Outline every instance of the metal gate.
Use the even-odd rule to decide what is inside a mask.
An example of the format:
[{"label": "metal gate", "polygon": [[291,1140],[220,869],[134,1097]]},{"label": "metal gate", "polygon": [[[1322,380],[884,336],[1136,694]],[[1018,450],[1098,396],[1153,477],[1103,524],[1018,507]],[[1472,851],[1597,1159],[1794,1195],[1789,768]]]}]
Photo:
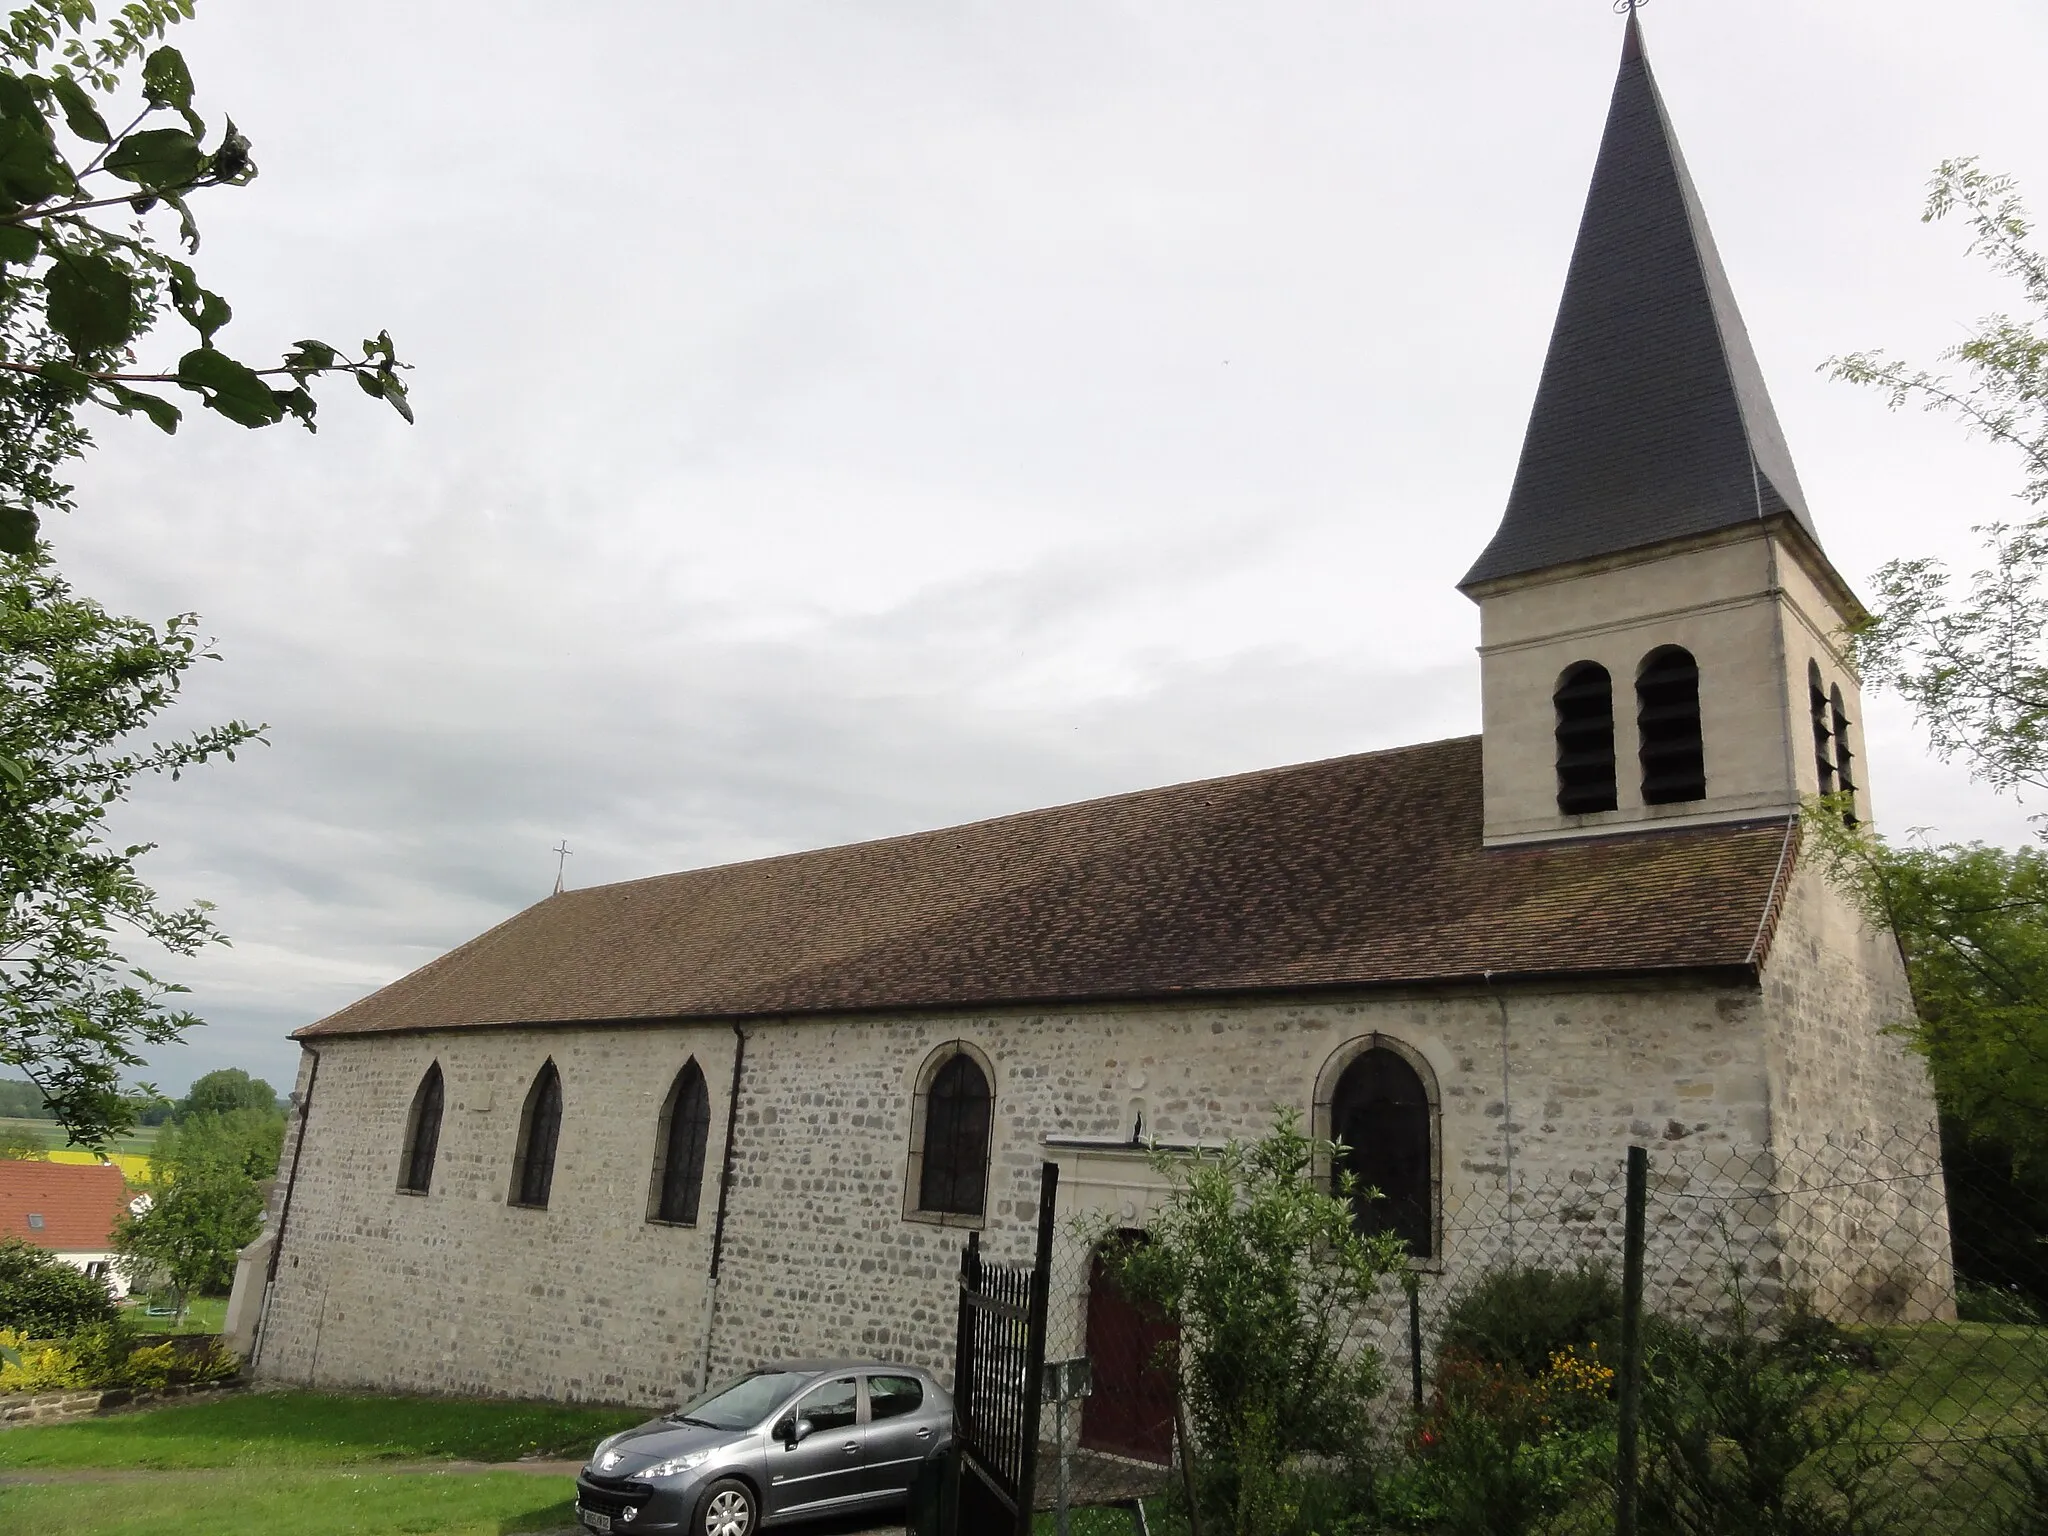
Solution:
[{"label": "metal gate", "polygon": [[953,1392],[958,1474],[954,1530],[974,1536],[1029,1536],[1040,1419],[1040,1385],[1046,1349],[1048,1289],[1059,1167],[1049,1162],[1042,1165],[1035,1264],[1028,1269],[983,1261],[978,1233],[970,1234],[962,1259]]}]

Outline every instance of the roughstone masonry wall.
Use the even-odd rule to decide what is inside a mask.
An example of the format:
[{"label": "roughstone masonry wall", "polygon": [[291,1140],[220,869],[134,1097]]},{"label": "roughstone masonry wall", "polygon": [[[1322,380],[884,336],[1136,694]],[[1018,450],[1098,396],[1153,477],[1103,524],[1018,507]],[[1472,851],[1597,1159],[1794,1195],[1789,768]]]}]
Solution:
[{"label": "roughstone masonry wall", "polygon": [[[264,1378],[332,1385],[650,1403],[671,1401],[702,1381],[707,1351],[713,1376],[772,1357],[874,1352],[948,1369],[960,1229],[905,1215],[906,1168],[915,1085],[930,1055],[958,1038],[976,1045],[994,1067],[995,1132],[984,1246],[994,1259],[1027,1258],[1045,1138],[1128,1138],[1137,1114],[1160,1140],[1194,1142],[1260,1134],[1280,1107],[1310,1115],[1320,1075],[1346,1043],[1375,1032],[1400,1040],[1428,1064],[1440,1096],[1445,1227],[1499,1203],[1507,1174],[1504,1127],[1518,1187],[1556,1186],[1591,1168],[1607,1181],[1630,1140],[1708,1150],[1765,1145],[1771,1133],[1770,1006],[1753,986],[1692,983],[1567,990],[1509,989],[882,1018],[749,1022],[721,1286],[712,1306],[707,1273],[735,1041],[730,1026],[660,1025],[475,1030],[320,1041],[321,1061],[257,1370]],[[658,1109],[675,1074],[693,1054],[706,1074],[713,1110],[702,1221],[692,1230],[645,1221]],[[551,1054],[562,1076],[566,1106],[550,1209],[507,1208],[519,1111],[532,1076]],[[405,1119],[420,1075],[438,1058],[448,1099],[431,1195],[396,1192]],[[1511,1104],[1501,1095],[1504,1017]],[[1449,1267],[1485,1256],[1451,1250]]]},{"label": "roughstone masonry wall", "polygon": [[1869,1322],[1953,1316],[1953,1280],[1935,1104],[1924,1063],[1887,1029],[1911,1022],[1915,1014],[1902,958],[1892,937],[1872,932],[1818,871],[1801,869],[1790,883],[1763,983],[1771,1093],[1773,1175],[1785,1195],[1782,1217],[1790,1250],[1785,1281],[1827,1310]]}]

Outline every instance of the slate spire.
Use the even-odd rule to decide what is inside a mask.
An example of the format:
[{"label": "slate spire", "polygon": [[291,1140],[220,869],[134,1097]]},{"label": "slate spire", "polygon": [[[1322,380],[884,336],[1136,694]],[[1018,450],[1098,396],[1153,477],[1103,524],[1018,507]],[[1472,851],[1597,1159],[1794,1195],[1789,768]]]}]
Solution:
[{"label": "slate spire", "polygon": [[1649,65],[1638,21],[1631,11],[1606,127],[1513,488],[1500,526],[1462,587],[1787,514],[1812,538],[1813,530],[1784,437]]}]

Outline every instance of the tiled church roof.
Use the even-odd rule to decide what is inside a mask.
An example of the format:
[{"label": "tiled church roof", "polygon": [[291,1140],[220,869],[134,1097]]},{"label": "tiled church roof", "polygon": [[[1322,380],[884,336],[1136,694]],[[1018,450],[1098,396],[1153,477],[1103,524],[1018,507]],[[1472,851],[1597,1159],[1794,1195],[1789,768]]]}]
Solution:
[{"label": "tiled church roof", "polygon": [[1790,518],[1812,539],[1814,533],[1781,427],[1641,43],[1640,26],[1632,13],[1607,123],[1509,503],[1495,537],[1462,582],[1466,586],[1770,518]]},{"label": "tiled church roof", "polygon": [[1520,976],[1648,973],[1757,965],[1788,842],[1783,819],[1488,850],[1481,848],[1481,741],[1471,737],[1134,793],[925,833],[571,892],[542,901],[473,941],[299,1033],[303,1037],[490,1024],[729,1017],[1177,995]]}]

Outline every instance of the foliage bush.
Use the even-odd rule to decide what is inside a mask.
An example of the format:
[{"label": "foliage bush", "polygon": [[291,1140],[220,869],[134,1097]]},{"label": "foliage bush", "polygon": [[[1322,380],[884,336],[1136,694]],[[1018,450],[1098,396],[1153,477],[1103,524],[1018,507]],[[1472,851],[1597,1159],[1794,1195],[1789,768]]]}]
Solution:
[{"label": "foliage bush", "polygon": [[0,1346],[15,1358],[0,1357],[0,1394],[62,1391],[82,1387],[85,1381],[76,1356],[60,1343],[31,1343],[26,1333],[19,1330],[0,1330]]},{"label": "foliage bush", "polygon": [[116,1314],[116,1303],[105,1284],[46,1251],[16,1238],[0,1239],[0,1329],[12,1329],[39,1340],[66,1337],[80,1327],[108,1320]]},{"label": "foliage bush", "polygon": [[1404,1247],[1395,1237],[1362,1235],[1354,1228],[1350,1175],[1339,1172],[1335,1190],[1317,1170],[1330,1164],[1336,1148],[1303,1133],[1295,1116],[1283,1115],[1264,1139],[1186,1158],[1160,1154],[1154,1163],[1170,1186],[1142,1244],[1109,1239],[1101,1250],[1109,1272],[1128,1298],[1178,1320],[1183,1345],[1181,1392],[1194,1429],[1206,1530],[1231,1536],[1280,1536],[1303,1528],[1305,1469],[1354,1462],[1373,1441],[1371,1408],[1382,1381],[1378,1354],[1348,1345],[1352,1317],[1377,1297],[1383,1280],[1401,1265]]},{"label": "foliage bush", "polygon": [[1815,1346],[1821,1330],[1790,1327],[1767,1339],[1737,1307],[1730,1326],[1720,1332],[1655,1318],[1646,1332],[1643,1400],[1644,1458],[1641,1508],[1643,1528],[1681,1536],[1873,1536],[1892,1527],[1870,1494],[1879,1454],[1866,1438],[1863,1411],[1845,1402],[1839,1390],[1855,1369],[1843,1353]]},{"label": "foliage bush", "polygon": [[1543,1375],[1559,1352],[1584,1351],[1598,1344],[1610,1359],[1618,1358],[1622,1295],[1605,1266],[1587,1265],[1568,1271],[1517,1265],[1490,1270],[1451,1302],[1439,1335],[1439,1350],[1516,1371],[1525,1380],[1534,1381]]},{"label": "foliage bush", "polygon": [[1412,1433],[1408,1463],[1385,1479],[1380,1498],[1383,1517],[1395,1527],[1456,1536],[1525,1536],[1605,1482],[1615,1455],[1614,1371],[1600,1361],[1596,1345],[1558,1350],[1532,1380],[1516,1366],[1453,1350],[1440,1354],[1431,1402]]}]

